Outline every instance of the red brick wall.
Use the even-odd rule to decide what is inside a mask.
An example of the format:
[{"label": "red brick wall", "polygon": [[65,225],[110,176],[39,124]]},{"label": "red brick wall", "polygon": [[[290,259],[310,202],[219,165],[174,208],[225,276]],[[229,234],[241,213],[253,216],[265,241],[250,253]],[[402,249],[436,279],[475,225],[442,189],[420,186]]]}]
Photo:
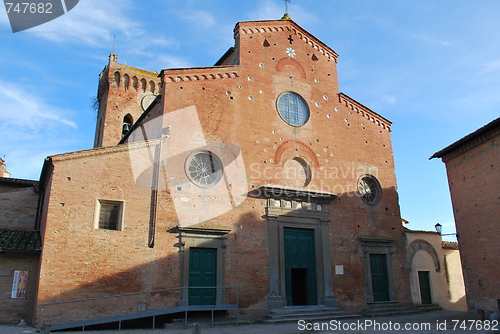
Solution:
[{"label": "red brick wall", "polygon": [[18,229],[33,230],[35,227],[35,219],[38,200],[38,194],[35,193],[33,186],[23,188],[6,186],[5,184],[0,187],[0,227],[14,229]]},{"label": "red brick wall", "polygon": [[[362,255],[358,237],[387,237],[395,240],[394,269],[398,299],[408,301],[408,285],[403,258],[404,248],[402,234],[390,135],[390,123],[347,98],[347,103],[339,101],[336,69],[336,62],[333,56],[329,59],[291,31],[256,33],[262,28],[268,29],[265,22],[239,23],[236,33],[241,50],[241,66],[237,68],[229,67],[177,71],[173,70],[164,71],[164,111],[171,112],[192,105],[196,106],[204,132],[211,134],[212,141],[236,144],[241,148],[251,189],[267,184],[286,184],[287,181],[274,176],[279,175],[287,158],[298,156],[308,162],[313,171],[313,179],[308,187],[341,195],[331,206],[332,256],[334,264],[344,264],[346,274],[334,276],[334,293],[340,298],[342,306],[359,309],[364,302],[366,289]],[[285,123],[276,111],[276,102],[279,95],[287,91],[297,92],[307,100],[311,113],[309,121],[301,127],[296,128]],[[356,196],[359,173],[375,174],[383,188],[382,202],[375,206],[368,205]],[[263,221],[251,225],[253,230],[244,229],[240,233],[267,233]],[[254,218],[265,215],[264,206],[247,203],[246,210],[257,211]],[[289,47],[293,47],[297,55],[291,61],[285,51]],[[254,33],[242,34],[242,29],[253,29]],[[265,38],[271,46],[266,48],[262,45]],[[287,27],[288,22],[280,22],[276,25]],[[294,40],[291,45],[288,38],[291,34]],[[291,65],[279,66],[280,61]],[[314,53],[319,60],[311,60]],[[201,79],[205,75],[209,80]],[[194,76],[201,78],[195,81]]]},{"label": "red brick wall", "polygon": [[[333,275],[334,292],[343,307],[358,311],[365,307],[366,292],[363,253],[358,237],[393,238],[393,259],[396,294],[399,302],[410,302],[408,278],[404,262],[404,247],[390,135],[390,122],[344,95],[339,95],[336,70],[336,53],[289,21],[277,21],[269,23],[252,22],[240,23],[235,32],[241,65],[163,71],[162,101],[151,117],[195,105],[207,143],[232,143],[240,148],[245,162],[249,191],[267,184],[289,184],[279,174],[287,160],[297,156],[309,164],[313,175],[308,188],[340,194],[329,207],[333,265],[344,265],[345,275]],[[155,248],[147,247],[151,192],[136,186],[126,146],[94,150],[53,157],[54,168],[51,193],[46,209],[47,214],[38,303],[69,300],[180,286],[180,259],[177,234],[166,232],[178,225],[170,191],[162,190],[159,194]],[[240,305],[247,317],[255,318],[265,313],[269,287],[269,270],[266,201],[262,199],[249,198],[229,212],[202,223],[200,227],[224,228],[232,231],[227,236],[225,286],[240,285]],[[137,108],[137,101],[124,102],[127,93],[110,87],[103,145],[114,145],[119,140],[123,115],[132,107]],[[98,197],[125,201],[125,231],[93,230],[95,204]],[[305,98],[310,108],[310,120],[302,127],[293,127],[283,122],[276,109],[278,95],[288,91],[296,92]],[[359,175],[371,174],[378,178],[383,189],[382,200],[372,207],[356,196]],[[289,46],[294,48],[296,57],[289,57],[285,51]],[[263,47],[264,39],[268,41],[270,47]]]},{"label": "red brick wall", "polygon": [[[11,253],[1,253],[0,258],[0,322],[5,323],[19,323],[23,318],[28,323],[32,322],[34,302],[35,301],[39,258],[39,254]],[[11,299],[11,290],[13,282],[13,270],[29,271],[27,293],[27,298],[19,298]]]},{"label": "red brick wall", "polygon": [[446,165],[457,232],[459,236],[460,253],[464,275],[468,305],[470,312],[479,309],[491,312],[498,312],[497,300],[500,299],[500,283],[497,276],[498,271],[492,269],[500,267],[500,248],[498,228],[498,218],[500,214],[500,198],[498,192],[498,186],[500,182],[500,174],[497,170],[500,166],[500,136],[497,137],[458,155],[442,158]]}]

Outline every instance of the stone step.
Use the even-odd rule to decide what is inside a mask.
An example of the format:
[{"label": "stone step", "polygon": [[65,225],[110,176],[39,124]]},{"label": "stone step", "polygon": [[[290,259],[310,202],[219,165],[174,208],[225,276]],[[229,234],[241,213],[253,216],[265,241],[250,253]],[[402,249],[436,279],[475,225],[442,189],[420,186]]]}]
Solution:
[{"label": "stone step", "polygon": [[408,309],[404,310],[391,310],[375,312],[362,312],[363,317],[386,317],[393,316],[406,315],[422,313],[422,311],[415,309]]},{"label": "stone step", "polygon": [[287,307],[282,309],[272,310],[268,313],[271,315],[300,314],[301,314],[313,312],[318,313],[327,313],[344,312],[342,309],[338,308],[315,307]]},{"label": "stone step", "polygon": [[350,313],[341,311],[337,311],[339,312],[315,312],[303,313],[299,313],[291,314],[293,313],[285,314],[279,314],[267,315],[262,318],[264,319],[278,319],[297,318],[299,317],[303,319],[308,318],[331,317],[336,316],[340,316],[351,315]]},{"label": "stone step", "polygon": [[429,312],[442,310],[442,309],[439,305],[433,304],[431,305],[416,305],[415,308],[416,308],[423,312]]},{"label": "stone step", "polygon": [[365,309],[362,313],[363,316],[368,317],[378,317],[391,316],[413,314],[441,310],[441,308],[437,305],[403,305],[395,303],[384,303],[382,304],[369,304],[369,308]]},{"label": "stone step", "polygon": [[271,318],[267,319],[265,318],[258,321],[258,323],[265,324],[275,324],[284,323],[297,322],[300,320],[304,320],[312,322],[316,322],[324,320],[330,321],[336,319],[341,319],[358,318],[362,316],[358,315],[345,313],[347,314],[335,315],[309,316],[297,315],[294,317]]},{"label": "stone step", "polygon": [[[213,327],[218,326],[229,326],[244,325],[248,325],[252,322],[245,320],[241,320],[237,321],[234,319],[218,320],[214,319]],[[187,328],[193,327],[196,323],[202,328],[208,328],[212,327],[212,323],[210,319],[188,319]],[[176,319],[171,323],[165,323],[163,327],[165,329],[181,329],[185,327],[185,319]]]},{"label": "stone step", "polygon": [[292,307],[287,307],[270,311],[268,315],[264,316],[259,322],[260,323],[268,324],[279,323],[296,322],[300,320],[315,321],[338,319],[356,318],[360,316],[345,311],[339,308],[335,308],[320,306],[294,306]]},{"label": "stone step", "polygon": [[374,303],[367,303],[368,309],[377,309],[392,308],[396,308],[414,306],[410,304],[401,304],[397,302],[378,302]]}]

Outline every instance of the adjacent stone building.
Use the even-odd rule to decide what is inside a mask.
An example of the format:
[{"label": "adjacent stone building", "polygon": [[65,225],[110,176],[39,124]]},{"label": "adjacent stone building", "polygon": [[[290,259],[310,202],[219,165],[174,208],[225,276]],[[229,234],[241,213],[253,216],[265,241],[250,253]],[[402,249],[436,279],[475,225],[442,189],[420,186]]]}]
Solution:
[{"label": "adjacent stone building", "polygon": [[417,305],[439,305],[443,310],[458,311],[467,311],[465,290],[460,259],[460,254],[457,242],[443,242],[441,236],[438,232],[412,230],[405,228],[407,248],[406,257],[408,266],[410,269],[410,279],[411,295],[413,303]]},{"label": "adjacent stone building", "polygon": [[498,192],[500,184],[500,117],[431,156],[431,158],[441,158],[446,167],[457,233],[464,276],[468,307],[470,311],[482,310],[488,312],[498,312],[500,304],[500,283],[496,270],[500,265],[500,244],[498,240],[500,236],[498,226],[500,214],[500,198]]},{"label": "adjacent stone building", "polygon": [[[235,45],[212,67],[165,69],[158,74],[118,63],[114,53],[101,74],[98,93],[99,108],[94,149],[51,156],[46,160],[41,177],[42,209],[40,223],[43,240],[37,306],[39,322],[61,322],[113,315],[118,305],[123,313],[187,305],[234,305],[236,290],[242,317],[255,321],[270,311],[292,306],[338,307],[355,313],[381,302],[411,303],[405,254],[405,243],[399,208],[390,134],[391,122],[338,90],[337,53],[285,16],[283,20],[239,22],[234,29]],[[84,301],[63,305],[54,303],[117,295],[128,293],[140,293],[123,299]]]},{"label": "adjacent stone building", "polygon": [[0,316],[0,323],[17,323],[24,319],[29,322],[33,317],[33,309],[36,293],[41,244],[40,235],[35,225],[38,202],[37,181],[0,177]]}]

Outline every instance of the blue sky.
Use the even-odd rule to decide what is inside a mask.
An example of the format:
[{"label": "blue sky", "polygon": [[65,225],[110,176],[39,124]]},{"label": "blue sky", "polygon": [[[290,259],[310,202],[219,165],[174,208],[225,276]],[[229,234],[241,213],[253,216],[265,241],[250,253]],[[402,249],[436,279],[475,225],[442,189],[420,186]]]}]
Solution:
[{"label": "blue sky", "polygon": [[[410,222],[409,228],[432,230],[435,223],[440,222],[446,234],[454,231],[452,210],[444,165],[440,160],[427,160],[432,154],[499,116],[500,98],[500,0],[482,0],[478,2],[462,0],[422,1],[397,0],[386,1],[294,0],[288,7],[293,20],[340,54],[338,66],[340,90],[392,121],[392,137],[402,216]],[[43,25],[15,34],[11,32],[6,12],[0,7],[0,156],[6,160],[9,172],[16,178],[38,179],[44,158],[49,155],[92,148],[96,115],[91,107],[97,88],[98,75],[107,63],[109,53],[114,49],[122,63],[152,71],[167,68],[213,65],[233,43],[233,28],[237,21],[280,19],[284,12],[284,2],[279,0],[234,1],[210,0],[156,0],[142,1],[122,0],[110,1],[80,0],[79,4],[67,14]]]}]

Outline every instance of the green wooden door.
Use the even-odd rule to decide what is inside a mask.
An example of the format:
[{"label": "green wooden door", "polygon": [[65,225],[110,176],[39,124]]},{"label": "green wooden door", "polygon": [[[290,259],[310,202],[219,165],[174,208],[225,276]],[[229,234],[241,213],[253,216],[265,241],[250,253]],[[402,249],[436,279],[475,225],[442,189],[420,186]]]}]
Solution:
[{"label": "green wooden door", "polygon": [[285,267],[285,283],[287,306],[297,305],[317,305],[317,292],[316,279],[315,256],[314,230],[290,228],[284,228],[284,245]]},{"label": "green wooden door", "polygon": [[[216,273],[217,253],[217,249],[209,248],[190,248],[189,267],[189,286],[196,287],[216,287]],[[216,288],[210,288],[204,289],[202,288],[193,288],[189,290],[189,305],[215,305],[216,297]]]},{"label": "green wooden door", "polygon": [[386,259],[386,254],[371,254],[370,257],[371,274],[372,282],[372,287],[374,302],[390,301],[389,294],[388,273]]},{"label": "green wooden door", "polygon": [[420,288],[421,302],[423,304],[432,304],[431,289],[429,273],[429,271],[418,271],[419,284]]}]

